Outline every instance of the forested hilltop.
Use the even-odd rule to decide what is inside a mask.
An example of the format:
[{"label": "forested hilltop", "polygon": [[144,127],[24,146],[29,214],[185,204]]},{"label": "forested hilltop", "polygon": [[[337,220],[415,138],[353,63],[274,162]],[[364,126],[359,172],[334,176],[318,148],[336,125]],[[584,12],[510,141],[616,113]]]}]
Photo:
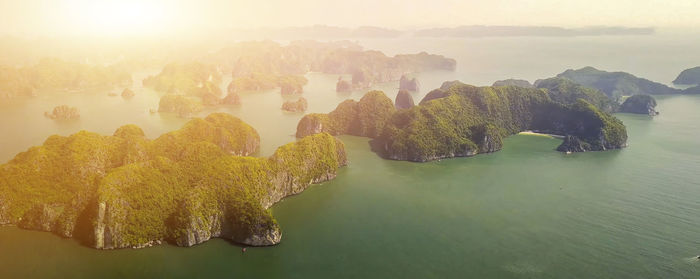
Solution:
[{"label": "forested hilltop", "polygon": [[18,67],[0,66],[0,98],[12,98],[20,96],[36,96],[40,90],[79,90],[102,87],[129,86],[132,82],[131,73],[122,65],[102,66],[94,65],[90,65],[66,61],[58,59],[47,58],[41,60],[35,65],[24,67]]},{"label": "forested hilltop", "polygon": [[615,149],[626,146],[627,135],[625,127],[621,121],[582,98],[568,98],[568,94],[583,94],[575,87],[560,86],[554,94],[547,89],[526,88],[513,86],[491,87],[477,87],[456,82],[444,82],[442,87],[431,92],[417,106],[397,111],[389,98],[379,91],[369,92],[358,102],[352,100],[344,101],[330,114],[310,114],[301,119],[297,127],[297,138],[320,132],[327,132],[335,135],[342,134],[371,137],[375,151],[385,158],[422,162],[443,158],[468,156],[501,150],[503,138],[525,130],[532,130],[563,135],[566,141],[556,149],[565,152],[576,152]]},{"label": "forested hilltop", "polygon": [[284,197],[301,192],[310,184],[324,181],[334,178],[338,168],[346,164],[344,144],[328,134],[319,134],[307,137],[281,147],[269,158],[243,157],[257,151],[259,144],[259,134],[244,122],[228,114],[216,113],[202,119],[197,118],[188,122],[182,129],[162,135],[154,140],[147,139],[139,127],[132,125],[122,126],[111,137],[83,131],[67,137],[51,136],[40,146],[33,147],[0,166],[0,224],[15,224],[23,228],[53,232],[64,237],[74,237],[92,247],[103,249],[150,246],[165,241],[182,246],[191,246],[215,237],[227,238],[239,243],[250,245],[273,245],[281,240],[280,228],[267,208]]},{"label": "forested hilltop", "polygon": [[654,82],[647,79],[637,77],[631,74],[624,72],[610,72],[604,71],[591,67],[586,67],[575,70],[570,69],[557,75],[557,77],[566,78],[587,87],[595,88],[603,92],[609,97],[618,102],[622,96],[628,96],[640,94],[652,95],[675,94],[683,94],[683,90],[672,88],[660,83]]}]

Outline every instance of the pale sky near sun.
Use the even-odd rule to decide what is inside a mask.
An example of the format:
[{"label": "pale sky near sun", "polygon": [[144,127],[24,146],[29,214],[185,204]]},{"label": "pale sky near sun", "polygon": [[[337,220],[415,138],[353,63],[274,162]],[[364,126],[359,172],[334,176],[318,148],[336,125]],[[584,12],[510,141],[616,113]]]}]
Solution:
[{"label": "pale sky near sun", "polygon": [[385,0],[347,0],[343,1],[319,0],[268,1],[264,0],[120,0],[0,0],[0,34],[29,35],[133,34],[170,33],[204,30],[235,28],[302,26],[317,24],[350,27],[369,25],[394,28],[449,27],[464,25],[538,25],[570,27],[599,26],[658,27],[700,28],[700,0],[590,0],[580,1],[544,0],[492,0],[488,1],[466,0]]}]

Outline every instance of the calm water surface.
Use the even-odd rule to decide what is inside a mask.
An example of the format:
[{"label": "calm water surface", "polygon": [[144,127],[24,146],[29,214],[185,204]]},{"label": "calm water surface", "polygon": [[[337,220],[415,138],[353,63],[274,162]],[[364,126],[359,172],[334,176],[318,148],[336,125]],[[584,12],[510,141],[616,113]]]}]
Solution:
[{"label": "calm water surface", "polygon": [[[48,233],[21,230],[13,227],[0,227],[0,278],[332,278],[695,278],[700,277],[700,262],[691,258],[700,252],[700,96],[659,97],[659,117],[618,114],[628,128],[630,146],[624,150],[566,155],[553,150],[561,141],[545,137],[518,135],[507,138],[502,152],[422,164],[383,160],[370,151],[367,138],[343,136],[351,165],[342,169],[336,179],[313,187],[272,207],[283,230],[283,242],[276,247],[250,248],[244,255],[238,246],[219,238],[189,249],[167,245],[139,250],[98,251]],[[83,129],[110,135],[120,125],[132,123],[142,126],[150,138],[180,127],[186,120],[166,114],[152,114],[147,111],[158,106],[158,94],[139,87],[133,100],[106,96],[107,92],[65,93],[14,102],[0,107],[0,157],[4,162],[30,146],[40,144],[49,134],[71,134]],[[283,113],[279,108],[284,99],[277,91],[244,94],[242,107],[216,107],[200,115],[222,110],[238,116],[258,129],[263,141],[260,155],[270,155],[277,146],[294,140],[293,133],[302,114]],[[358,98],[364,93],[338,94],[333,91],[337,76],[311,73],[304,95],[309,100],[309,112],[329,112],[343,99]],[[459,79],[476,84],[486,84],[490,74],[470,75],[473,64],[453,73],[430,72],[419,75],[424,91],[415,94],[416,100],[445,80]],[[43,117],[43,112],[61,103],[79,107],[83,118],[72,122],[55,122]],[[376,86],[393,98],[398,84],[390,83]],[[459,65],[469,64],[469,59],[459,58]],[[641,64],[656,60],[653,55]],[[549,71],[539,67],[534,73]],[[525,76],[533,73],[521,68]]]}]

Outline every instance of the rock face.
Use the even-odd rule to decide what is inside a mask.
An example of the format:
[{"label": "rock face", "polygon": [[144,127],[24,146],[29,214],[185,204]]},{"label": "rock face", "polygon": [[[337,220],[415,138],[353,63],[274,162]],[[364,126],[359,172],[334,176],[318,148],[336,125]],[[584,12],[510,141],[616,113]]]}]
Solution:
[{"label": "rock face", "polygon": [[395,100],[395,105],[396,109],[407,109],[412,107],[415,105],[414,102],[413,98],[409,92],[405,90],[400,90],[397,95],[397,96]]},{"label": "rock face", "polygon": [[[477,154],[499,151],[503,146],[503,138],[524,130],[535,130],[573,137],[559,149],[566,151],[594,151],[621,148],[626,145],[627,135],[622,122],[583,99],[578,99],[574,102],[561,102],[556,100],[569,100],[570,95],[580,94],[575,87],[561,87],[554,101],[547,90],[512,86],[496,87],[477,87],[455,82],[447,82],[439,89],[433,90],[441,96],[407,109],[382,113],[372,113],[375,117],[361,125],[377,127],[373,133],[361,133],[355,128],[363,113],[359,113],[355,101],[344,101],[330,114],[310,114],[305,116],[297,127],[297,135],[302,136],[312,132],[325,131],[335,134],[347,134],[371,137],[372,149],[381,156],[389,159],[422,162],[443,158],[472,156]],[[374,103],[379,103],[374,92]]]},{"label": "rock face", "polygon": [[587,143],[582,141],[577,137],[575,136],[567,135],[564,139],[563,143],[559,146],[557,147],[557,151],[569,153],[578,152],[584,152],[590,150],[591,150],[591,145]]},{"label": "rock face", "polygon": [[531,88],[536,87],[530,83],[530,82],[526,80],[516,79],[507,79],[505,80],[501,80],[494,82],[492,86],[515,86],[527,88]]},{"label": "rock face", "polygon": [[391,100],[382,91],[370,91],[363,96],[359,102],[352,100],[347,100],[338,105],[334,111],[328,114],[309,114],[304,116],[300,121],[297,127],[296,137],[304,137],[319,131],[329,133],[333,135],[346,134],[358,136],[374,137],[378,136],[381,132],[388,119],[396,110]]},{"label": "rock face", "polygon": [[602,71],[592,67],[586,67],[576,70],[567,70],[556,77],[567,78],[584,86],[594,88],[603,92],[611,99],[617,101],[623,96],[627,96],[641,94],[677,94],[682,93],[682,90],[671,88],[663,84],[657,83],[646,79],[640,78],[625,72],[612,72]]},{"label": "rock face", "polygon": [[683,85],[700,85],[700,67],[696,67],[688,69],[682,71],[673,82],[674,84]]},{"label": "rock face", "polygon": [[339,78],[336,84],[336,92],[340,93],[344,93],[351,92],[352,90],[352,84],[349,82],[342,79],[342,78],[343,77]]},{"label": "rock face", "polygon": [[241,104],[241,100],[240,96],[236,93],[228,93],[226,97],[221,100],[222,105],[223,104],[230,105],[239,105]]},{"label": "rock face", "polygon": [[306,99],[302,97],[301,97],[296,101],[287,101],[283,103],[282,108],[283,110],[291,112],[301,112],[306,111],[308,105]]},{"label": "rock face", "polygon": [[58,120],[70,120],[79,119],[80,115],[78,109],[74,107],[70,107],[66,105],[63,105],[55,107],[51,113],[47,112],[44,113],[45,116],[51,119]]},{"label": "rock face", "polygon": [[[21,153],[7,164],[0,166],[0,224],[17,224],[24,228],[49,231],[68,237],[75,237],[99,249],[140,248],[159,244],[165,241],[182,246],[192,246],[214,237],[227,238],[239,243],[250,245],[275,245],[281,240],[282,232],[268,208],[285,197],[302,192],[311,184],[335,178],[338,169],[347,163],[344,146],[339,140],[326,133],[317,134],[280,147],[270,158],[236,156],[253,153],[260,139],[254,129],[236,118],[225,114],[213,114],[204,119],[193,119],[180,130],[165,134],[153,141],[144,138],[142,130],[132,124],[122,127],[109,137],[83,131],[70,137],[52,136],[42,145]],[[48,193],[40,196],[30,195],[37,192]]]},{"label": "rock face", "polygon": [[131,98],[135,96],[134,92],[130,89],[129,88],[125,88],[122,92],[121,94],[122,98],[127,99]]},{"label": "rock face", "polygon": [[649,95],[635,95],[627,98],[620,107],[619,112],[628,113],[642,114],[646,114],[652,116],[659,114],[655,109],[657,104],[655,99]]},{"label": "rock face", "polygon": [[404,75],[402,75],[399,82],[399,90],[413,91],[415,92],[420,91],[420,85],[417,79],[415,78],[409,79]]}]

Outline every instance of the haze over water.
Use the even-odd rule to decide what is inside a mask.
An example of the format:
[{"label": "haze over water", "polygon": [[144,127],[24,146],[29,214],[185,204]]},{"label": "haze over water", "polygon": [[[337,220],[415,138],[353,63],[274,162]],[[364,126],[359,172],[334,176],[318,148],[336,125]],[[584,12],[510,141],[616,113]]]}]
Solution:
[{"label": "haze over water", "polygon": [[[374,278],[619,278],[698,278],[700,263],[691,257],[700,254],[700,127],[700,96],[658,96],[658,117],[616,114],[627,126],[629,147],[621,150],[565,155],[554,150],[561,140],[537,136],[514,135],[506,140],[502,152],[428,163],[414,163],[383,160],[369,150],[368,138],[343,136],[350,162],[333,181],[317,185],[272,207],[283,231],[282,243],[274,247],[250,248],[242,255],[240,247],[218,238],[189,249],[166,245],[138,250],[98,251],[48,233],[21,230],[14,227],[0,227],[0,278],[191,278],[195,277]],[[592,66],[605,70],[620,70],[667,84],[683,69],[700,64],[700,52],[692,51],[700,42],[700,38],[661,34],[650,36],[558,38],[398,39],[359,40],[366,49],[379,49],[389,55],[425,51],[457,58],[457,72],[432,72],[417,74],[423,89],[413,97],[417,101],[444,81],[457,79],[474,85],[490,85],[493,81],[513,77],[531,80],[550,77],[569,68]],[[167,114],[152,114],[147,111],[158,107],[158,93],[138,87],[132,100],[106,96],[108,92],[64,93],[48,97],[16,100],[0,110],[0,125],[4,130],[0,139],[0,159],[6,161],[52,134],[68,135],[83,129],[109,135],[121,125],[132,123],[141,126],[150,138],[180,127],[186,120]],[[279,107],[284,99],[277,90],[243,94],[241,107],[220,107],[200,113],[202,117],[214,110],[234,114],[256,128],[261,136],[261,155],[267,156],[282,144],[293,141],[296,124],[303,114],[283,113]],[[309,102],[308,112],[329,112],[345,98],[359,99],[365,90],[345,95],[333,92],[338,76],[310,73],[304,96]],[[57,123],[43,117],[43,112],[63,103],[80,109],[82,117],[79,121]],[[397,83],[375,85],[394,100]],[[133,77],[138,85],[145,74]]]}]

